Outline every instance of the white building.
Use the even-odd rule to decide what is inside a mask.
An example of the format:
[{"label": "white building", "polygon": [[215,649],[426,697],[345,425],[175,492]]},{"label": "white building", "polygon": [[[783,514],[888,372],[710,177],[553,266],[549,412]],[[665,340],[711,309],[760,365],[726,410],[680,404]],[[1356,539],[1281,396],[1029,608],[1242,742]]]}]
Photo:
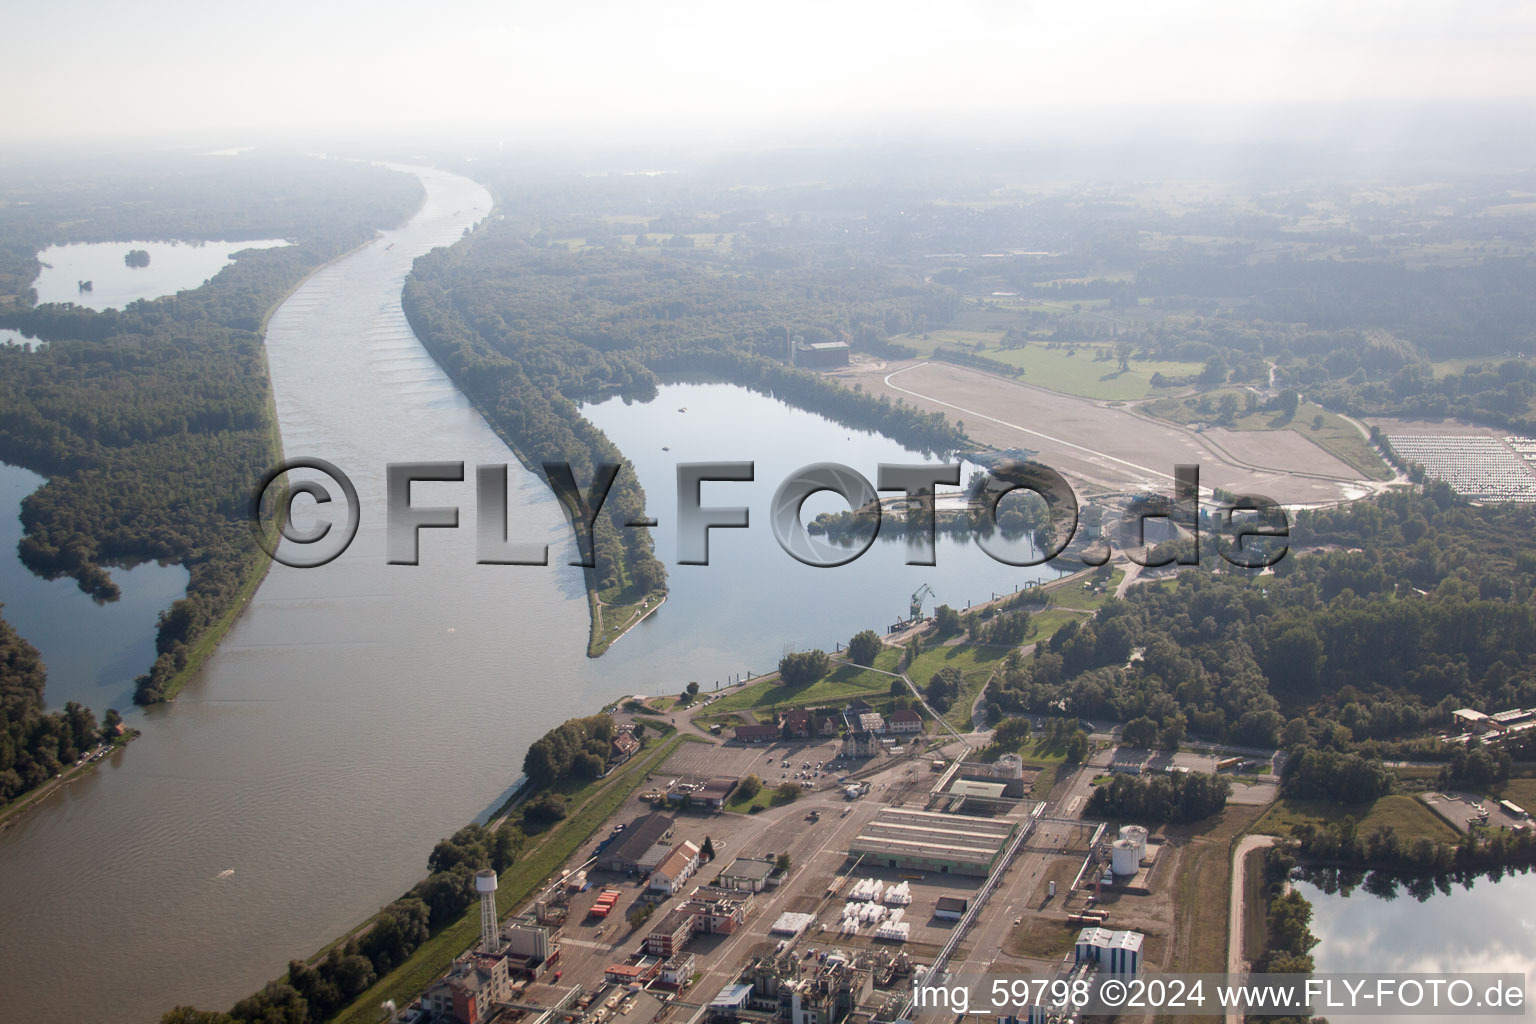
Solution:
[{"label": "white building", "polygon": [[686,840],[674,845],[671,850],[652,871],[649,880],[649,888],[670,895],[675,894],[697,869],[700,862],[700,847]]}]

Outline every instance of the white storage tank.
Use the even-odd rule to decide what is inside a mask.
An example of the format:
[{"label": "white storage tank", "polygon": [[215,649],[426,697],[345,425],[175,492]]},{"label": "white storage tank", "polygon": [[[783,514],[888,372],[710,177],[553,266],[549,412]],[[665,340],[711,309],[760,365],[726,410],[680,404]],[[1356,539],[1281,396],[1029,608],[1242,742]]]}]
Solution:
[{"label": "white storage tank", "polygon": [[1112,844],[1111,861],[1112,872],[1117,875],[1133,875],[1138,872],[1140,860],[1140,854],[1136,843],[1127,839],[1118,839]]},{"label": "white storage tank", "polygon": [[1138,860],[1145,858],[1149,834],[1148,830],[1144,827],[1139,825],[1123,825],[1119,831],[1119,839],[1127,840],[1136,844],[1138,853]]}]

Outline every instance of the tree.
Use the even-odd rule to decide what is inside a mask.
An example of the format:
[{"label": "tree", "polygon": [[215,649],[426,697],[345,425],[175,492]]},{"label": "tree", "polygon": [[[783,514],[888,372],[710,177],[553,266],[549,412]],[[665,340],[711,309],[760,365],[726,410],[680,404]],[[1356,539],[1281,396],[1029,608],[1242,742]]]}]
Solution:
[{"label": "tree", "polygon": [[632,734],[638,739],[643,739],[646,732],[646,723],[636,718],[632,725],[631,730]]},{"label": "tree", "polygon": [[691,681],[687,684],[686,691],[690,698],[696,698],[700,689],[699,684],[695,681]]},{"label": "tree", "polygon": [[762,781],[757,774],[749,774],[739,781],[737,789],[738,793],[743,800],[750,800],[758,795],[762,789]]},{"label": "tree", "polygon": [[906,684],[904,680],[900,678],[892,679],[889,689],[890,696],[894,698],[906,695],[908,692]]},{"label": "tree", "polygon": [[776,801],[781,802],[789,802],[798,798],[802,788],[791,782],[786,781],[778,786],[775,791]]},{"label": "tree", "polygon": [[1177,714],[1170,717],[1165,723],[1158,735],[1157,742],[1158,749],[1170,752],[1177,751],[1184,738],[1186,730],[1186,720],[1182,714]]},{"label": "tree", "polygon": [[1080,763],[1085,759],[1089,751],[1089,736],[1084,732],[1076,730],[1066,742],[1064,752],[1064,758],[1067,763]]},{"label": "tree", "polygon": [[706,860],[712,861],[716,856],[714,847],[710,836],[706,835],[700,850],[701,857]]},{"label": "tree", "polygon": [[1298,392],[1290,388],[1281,390],[1277,398],[1277,406],[1286,419],[1293,418],[1299,408],[1300,396]]},{"label": "tree", "polygon": [[883,645],[878,634],[874,630],[867,629],[855,634],[850,640],[848,646],[848,659],[857,665],[872,666]]},{"label": "tree", "polygon": [[1128,372],[1130,358],[1133,350],[1131,344],[1126,341],[1121,341],[1115,345],[1115,355],[1119,368],[1121,372]]},{"label": "tree", "polygon": [[935,623],[938,636],[948,636],[958,633],[961,628],[960,616],[957,610],[945,604],[940,604],[935,611]]},{"label": "tree", "polygon": [[1156,722],[1144,715],[1129,722],[1124,726],[1121,736],[1122,742],[1133,747],[1150,748],[1156,741],[1158,729]]},{"label": "tree", "polygon": [[826,675],[830,667],[830,659],[824,650],[814,649],[808,651],[788,653],[781,658],[779,665],[780,680],[787,685],[797,687],[811,684]]},{"label": "tree", "polygon": [[789,872],[791,865],[790,855],[786,852],[778,855],[775,863],[776,869],[780,872]]}]

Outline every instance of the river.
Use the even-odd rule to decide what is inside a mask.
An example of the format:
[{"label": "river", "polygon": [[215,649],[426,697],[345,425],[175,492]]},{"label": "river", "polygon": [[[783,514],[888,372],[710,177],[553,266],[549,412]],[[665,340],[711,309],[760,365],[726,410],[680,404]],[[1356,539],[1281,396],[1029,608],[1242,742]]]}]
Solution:
[{"label": "river", "polygon": [[[528,743],[553,725],[622,693],[671,691],[769,667],[788,646],[832,645],[863,626],[883,627],[922,581],[957,607],[1053,572],[1008,569],[946,540],[932,569],[899,565],[900,545],[877,545],[852,567],[808,571],[776,548],[759,504],[750,531],[715,531],[722,565],[691,569],[670,564],[675,488],[658,450],[636,454],[675,597],[599,661],[584,657],[589,617],[568,528],[544,484],[523,470],[420,346],[399,309],[400,288],[415,256],[454,241],[492,209],[490,195],[471,180],[417,168],[428,192],[411,223],[317,273],[273,314],[266,342],[286,454],[319,456],[343,468],[357,484],[363,512],[358,538],[341,558],[321,569],[273,568],[220,648],[176,702],[138,716],[142,739],[0,835],[0,983],[7,1016],[36,1022],[147,1021],[177,1003],[223,1009],[394,898],[421,877],[433,842],[496,805],[516,778]],[[414,459],[511,464],[510,534],[552,546],[548,568],[475,565],[473,483],[417,485],[415,503],[463,507],[464,529],[423,531],[419,566],[388,566],[383,553],[384,465]],[[771,471],[821,460],[848,461],[873,479],[872,458],[911,461],[897,446],[753,396],[775,408],[754,407],[752,436],[718,435],[724,458],[762,458]],[[703,437],[724,429],[702,393],[688,429]]]}]

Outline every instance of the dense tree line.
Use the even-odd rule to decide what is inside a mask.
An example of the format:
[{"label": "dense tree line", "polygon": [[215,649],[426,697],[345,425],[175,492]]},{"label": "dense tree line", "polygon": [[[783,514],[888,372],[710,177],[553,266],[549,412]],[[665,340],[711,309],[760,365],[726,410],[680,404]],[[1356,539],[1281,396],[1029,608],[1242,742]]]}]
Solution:
[{"label": "dense tree line", "polygon": [[[137,681],[136,702],[160,700],[202,633],[231,609],[239,588],[264,563],[245,520],[250,491],[274,459],[261,331],[266,312],[310,270],[405,218],[420,198],[419,184],[404,175],[335,162],[317,172],[311,162],[289,168],[296,177],[269,181],[257,206],[243,206],[237,193],[207,210],[189,206],[201,193],[166,195],[124,211],[93,214],[103,235],[150,236],[184,228],[195,237],[286,235],[299,244],[248,252],[200,288],[102,313],[67,305],[28,306],[24,301],[0,309],[0,324],[50,342],[37,352],[0,345],[0,458],[49,476],[48,482],[23,501],[21,558],[33,571],[51,579],[68,575],[97,600],[115,600],[118,591],[107,569],[151,560],[180,563],[189,569],[188,594],[160,616],[156,661]],[[0,213],[0,232],[38,244],[73,236],[29,207],[6,206]]]},{"label": "dense tree line", "polygon": [[1303,747],[1293,751],[1286,762],[1282,782],[1282,792],[1291,799],[1324,799],[1349,804],[1359,804],[1371,802],[1392,791],[1395,776],[1378,760],[1367,759],[1356,753],[1314,749]]},{"label": "dense tree line", "polygon": [[1140,776],[1117,774],[1095,789],[1087,805],[1086,813],[1094,817],[1179,824],[1198,821],[1220,812],[1225,806],[1231,791],[1231,780],[1225,776],[1191,772],[1176,774],[1152,774]]},{"label": "dense tree line", "polygon": [[614,720],[606,714],[568,720],[531,744],[525,756],[523,771],[534,789],[548,789],[567,779],[591,779],[599,777],[605,770],[615,732]]}]

